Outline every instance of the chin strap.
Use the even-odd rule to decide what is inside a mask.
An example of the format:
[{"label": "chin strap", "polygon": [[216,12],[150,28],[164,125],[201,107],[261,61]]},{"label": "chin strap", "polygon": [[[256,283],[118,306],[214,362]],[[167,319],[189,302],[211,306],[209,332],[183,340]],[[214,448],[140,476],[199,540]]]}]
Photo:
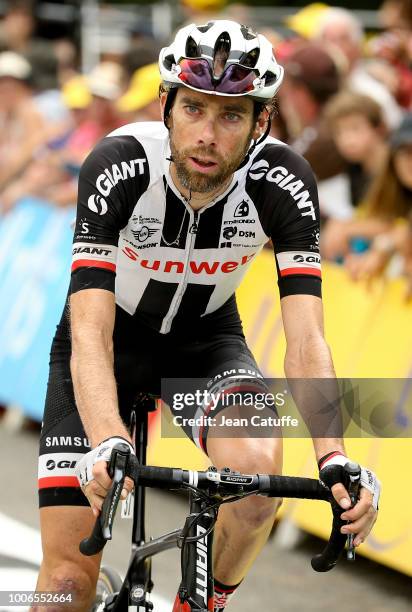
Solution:
[{"label": "chin strap", "polygon": [[269,116],[267,123],[267,125],[266,129],[264,133],[260,138],[255,141],[253,141],[253,143],[249,149],[245,157],[236,170],[236,171],[240,169],[245,165],[246,165],[250,158],[250,157],[257,146],[263,142],[266,139],[270,132],[271,126],[271,120]]}]

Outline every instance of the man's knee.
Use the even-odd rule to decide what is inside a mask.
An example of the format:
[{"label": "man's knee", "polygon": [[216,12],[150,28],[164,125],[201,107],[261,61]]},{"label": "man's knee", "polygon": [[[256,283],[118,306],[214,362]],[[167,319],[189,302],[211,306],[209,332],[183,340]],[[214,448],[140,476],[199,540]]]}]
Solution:
[{"label": "man's knee", "polygon": [[90,596],[95,587],[95,576],[91,576],[85,569],[70,561],[63,561],[50,570],[50,581],[51,589],[60,593],[64,592],[73,593],[74,596],[83,600]]},{"label": "man's knee", "polygon": [[282,439],[278,438],[270,439],[241,439],[224,439],[212,438],[207,440],[208,453],[215,466],[219,469],[229,466],[232,470],[247,474],[265,473],[278,475],[282,473],[282,456],[283,450],[282,443]]},{"label": "man's knee", "polygon": [[[52,563],[43,560],[41,571],[46,580],[47,586],[47,590],[54,593],[70,595],[70,603],[67,603],[67,609],[76,610],[88,610],[94,597],[97,579],[97,575],[93,569],[83,567],[72,561],[66,560],[56,561]],[[42,609],[34,607],[33,612]],[[66,610],[66,605],[61,608]]]},{"label": "man's knee", "polygon": [[[210,456],[216,466],[220,469],[227,466],[233,470],[246,474],[266,473],[271,474],[282,474],[282,439],[245,439],[221,440],[214,439],[208,448]],[[232,515],[234,520],[242,522],[250,529],[258,529],[269,521],[274,519],[277,511],[282,503],[282,499],[254,495],[225,506]]]},{"label": "man's knee", "polygon": [[91,601],[93,597],[98,576],[101,559],[101,554],[90,557],[83,556],[79,550],[79,542],[92,531],[95,520],[90,508],[71,506],[58,506],[54,507],[44,507],[40,510],[43,551],[43,560],[40,570],[37,586],[37,591],[72,592],[73,604],[70,609],[76,611],[89,610]]},{"label": "man's knee", "polygon": [[234,520],[245,525],[249,530],[256,530],[266,526],[268,521],[274,521],[276,513],[282,503],[282,498],[271,498],[260,496],[251,496],[228,505],[228,508],[232,514]]}]

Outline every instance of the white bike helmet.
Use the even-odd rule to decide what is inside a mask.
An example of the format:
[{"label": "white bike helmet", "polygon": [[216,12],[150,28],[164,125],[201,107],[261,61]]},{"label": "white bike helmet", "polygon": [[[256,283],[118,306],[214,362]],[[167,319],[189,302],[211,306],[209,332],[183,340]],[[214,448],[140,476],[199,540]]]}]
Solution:
[{"label": "white bike helmet", "polygon": [[[160,73],[164,84],[171,88],[185,86],[198,91],[217,95],[246,96],[263,103],[272,99],[280,86],[283,78],[283,68],[276,62],[271,44],[265,36],[255,33],[249,28],[236,22],[227,20],[215,20],[201,26],[193,24],[184,27],[177,32],[175,39],[171,45],[161,50],[159,58]],[[215,74],[215,56],[224,48],[227,58],[222,70]]]}]

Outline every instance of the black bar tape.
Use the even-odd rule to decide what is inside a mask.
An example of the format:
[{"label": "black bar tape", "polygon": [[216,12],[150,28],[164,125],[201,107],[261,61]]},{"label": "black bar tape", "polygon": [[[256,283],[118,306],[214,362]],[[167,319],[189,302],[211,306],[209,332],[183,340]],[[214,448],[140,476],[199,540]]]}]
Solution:
[{"label": "black bar tape", "polygon": [[177,489],[181,487],[183,483],[183,470],[174,468],[147,466],[136,466],[130,475],[132,476],[138,486],[142,486],[153,487],[161,489]]},{"label": "black bar tape", "polygon": [[314,479],[279,476],[269,476],[269,486],[268,497],[278,497],[314,499],[329,501],[331,496],[330,491],[318,481]]}]

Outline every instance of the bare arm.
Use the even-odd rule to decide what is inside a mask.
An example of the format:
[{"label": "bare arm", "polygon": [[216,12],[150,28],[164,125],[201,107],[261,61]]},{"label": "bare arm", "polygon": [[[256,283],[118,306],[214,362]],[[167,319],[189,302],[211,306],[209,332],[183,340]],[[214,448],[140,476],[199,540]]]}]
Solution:
[{"label": "bare arm", "polygon": [[115,298],[112,292],[100,289],[85,289],[72,295],[70,300],[71,310],[72,348],[71,368],[76,402],[85,430],[93,448],[106,438],[119,435],[130,440],[129,434],[119,415],[116,382],[114,374],[113,341],[113,333],[115,314]]},{"label": "bare arm", "polygon": [[[328,379],[321,383],[320,389],[316,381],[302,380],[292,382],[293,395],[299,409],[309,429],[313,435],[313,442],[317,460],[330,451],[339,450],[345,454],[344,443],[340,433],[340,415],[338,407],[333,403],[338,396],[336,377],[329,348],[324,338],[322,300],[312,295],[288,295],[281,300],[282,315],[287,344],[285,359],[285,373],[288,379]],[[321,408],[320,401],[325,402],[325,397],[329,397],[332,408],[328,413],[327,417],[318,414]],[[325,429],[329,429],[335,434],[330,437],[315,437]],[[327,428],[329,419],[331,427]]]}]

